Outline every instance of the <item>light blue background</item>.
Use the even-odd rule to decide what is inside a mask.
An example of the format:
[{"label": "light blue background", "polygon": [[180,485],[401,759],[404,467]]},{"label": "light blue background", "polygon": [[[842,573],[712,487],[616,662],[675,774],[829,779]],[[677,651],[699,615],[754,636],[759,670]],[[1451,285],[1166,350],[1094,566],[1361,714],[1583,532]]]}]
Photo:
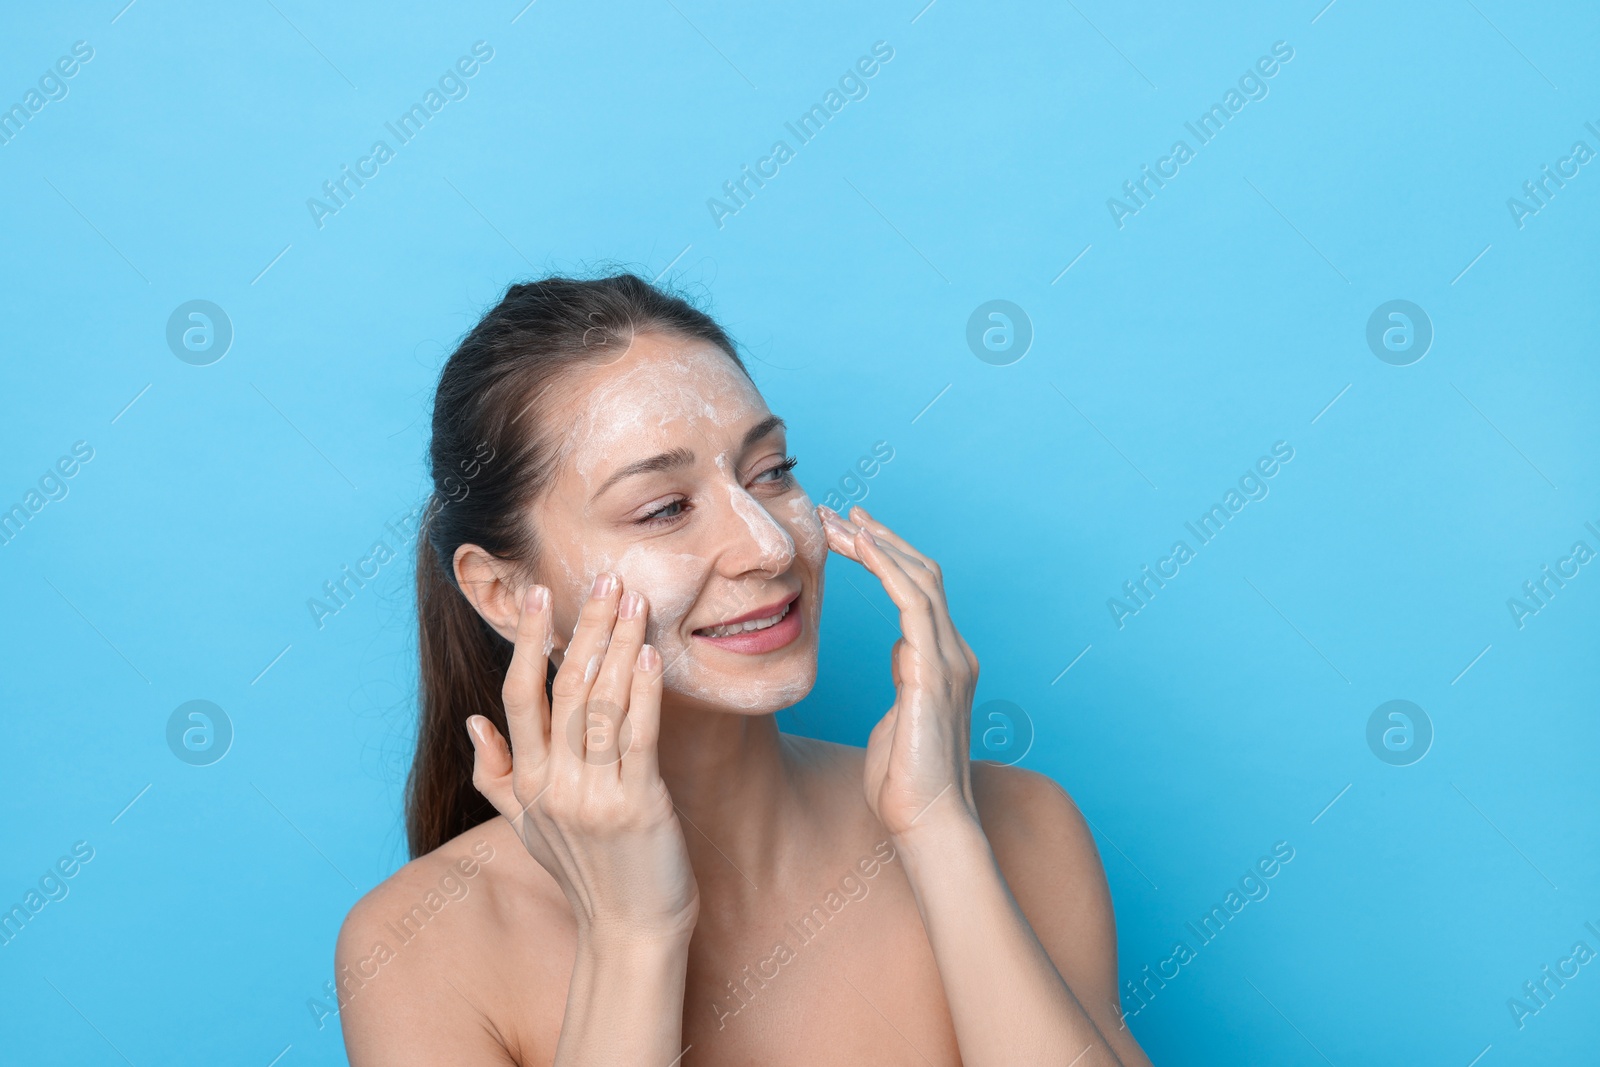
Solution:
[{"label": "light blue background", "polygon": [[[95,57],[0,153],[5,259],[0,506],[10,506],[80,438],[96,455],[0,554],[5,762],[0,807],[0,903],[8,907],[79,839],[97,854],[0,955],[7,1063],[341,1064],[339,1029],[312,1021],[342,915],[405,858],[398,795],[410,752],[415,661],[409,566],[397,560],[319,632],[305,603],[422,499],[428,399],[443,355],[511,280],[616,261],[707,296],[792,432],[802,480],[817,500],[879,439],[895,448],[866,502],[945,565],[956,620],[984,662],[979,698],[1021,705],[1037,732],[1023,763],[1060,780],[1093,822],[1116,904],[1123,977],[1155,963],[1277,840],[1296,857],[1131,1023],[1157,1064],[1548,1064],[1592,1058],[1600,1036],[1600,963],[1591,963],[1519,1030],[1506,1002],[1600,923],[1596,699],[1600,564],[1590,564],[1519,630],[1505,602],[1600,523],[1596,283],[1600,164],[1589,164],[1519,229],[1505,202],[1580,139],[1600,151],[1600,17],[1590,4],[1477,1],[1186,5],[905,3],[862,5],[471,3],[428,11],[273,0],[231,5],[116,0],[7,10],[0,39],[0,105],[13,103],[78,39]],[[890,697],[884,599],[853,564],[831,563],[820,685],[785,726],[859,744]],[[1120,631],[1105,604],[1280,439],[1295,459]],[[479,39],[494,59],[321,230],[305,205]],[[879,39],[896,53],[854,101],[720,229],[705,206]],[[1121,230],[1105,202],[1155,160],[1277,40],[1295,58]],[[168,714],[191,698],[219,703],[236,731],[227,757],[203,769],[176,760],[163,738]],[[226,358],[202,368],[175,359],[163,337],[169,313],[191,298],[219,303],[237,332]],[[1421,362],[1395,368],[1367,349],[1367,315],[1394,297],[1426,308],[1437,336]],[[968,314],[997,297],[1025,308],[1036,338],[1020,363],[991,367],[965,346]],[[1437,734],[1420,763],[1391,767],[1367,748],[1367,716],[1390,698],[1417,702]]]}]

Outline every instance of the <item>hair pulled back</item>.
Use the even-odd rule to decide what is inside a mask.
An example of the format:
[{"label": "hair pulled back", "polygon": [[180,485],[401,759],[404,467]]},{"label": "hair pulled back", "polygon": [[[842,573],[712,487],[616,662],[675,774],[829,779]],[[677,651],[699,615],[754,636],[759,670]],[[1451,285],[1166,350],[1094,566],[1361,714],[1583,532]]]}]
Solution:
[{"label": "hair pulled back", "polygon": [[713,319],[683,298],[628,273],[590,279],[552,277],[512,286],[469,332],[444,364],[435,395],[429,456],[433,487],[417,540],[416,592],[419,634],[419,720],[415,756],[406,787],[405,820],[411,857],[424,854],[497,814],[471,783],[473,755],[464,720],[482,713],[508,734],[501,692],[513,647],[480,617],[455,582],[453,559],[459,545],[471,543],[518,567],[530,567],[536,548],[526,509],[555,478],[554,432],[542,425],[549,391],[567,374],[623,352],[635,333],[662,332],[715,344],[744,372],[733,342]]}]

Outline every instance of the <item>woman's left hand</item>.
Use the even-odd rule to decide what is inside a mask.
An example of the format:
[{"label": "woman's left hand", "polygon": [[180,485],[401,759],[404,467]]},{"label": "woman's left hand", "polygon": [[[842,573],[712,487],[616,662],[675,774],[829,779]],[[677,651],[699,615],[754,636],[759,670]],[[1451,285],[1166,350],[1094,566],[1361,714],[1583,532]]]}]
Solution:
[{"label": "woman's left hand", "polygon": [[897,697],[870,735],[865,762],[865,790],[868,804],[890,834],[900,838],[916,827],[943,822],[950,817],[977,819],[970,784],[969,746],[971,709],[979,662],[950,619],[939,566],[860,507],[853,508],[848,521],[826,507],[818,507],[830,549],[861,564],[878,578],[900,613],[901,636],[892,649],[891,668]]}]

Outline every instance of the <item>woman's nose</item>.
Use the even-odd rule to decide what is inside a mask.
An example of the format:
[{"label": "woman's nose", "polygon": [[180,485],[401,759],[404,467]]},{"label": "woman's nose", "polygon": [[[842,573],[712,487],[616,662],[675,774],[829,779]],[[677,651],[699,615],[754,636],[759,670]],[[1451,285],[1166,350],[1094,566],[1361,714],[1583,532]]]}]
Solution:
[{"label": "woman's nose", "polygon": [[796,554],[795,543],[787,531],[764,507],[741,486],[730,486],[726,520],[728,532],[728,561],[741,573],[757,570],[769,579],[786,572],[793,562]]}]

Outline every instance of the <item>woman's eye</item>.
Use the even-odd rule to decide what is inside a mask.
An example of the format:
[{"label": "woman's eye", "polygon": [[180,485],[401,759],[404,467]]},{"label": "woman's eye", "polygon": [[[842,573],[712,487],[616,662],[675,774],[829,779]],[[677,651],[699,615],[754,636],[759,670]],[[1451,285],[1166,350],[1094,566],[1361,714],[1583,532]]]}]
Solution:
[{"label": "woman's eye", "polygon": [[670,522],[678,518],[684,513],[687,501],[679,499],[669,502],[649,512],[638,520],[638,524],[647,525]]},{"label": "woman's eye", "polygon": [[791,473],[798,461],[796,457],[790,456],[759,475],[754,479],[758,482],[765,481],[769,484],[786,484],[792,480]]}]

